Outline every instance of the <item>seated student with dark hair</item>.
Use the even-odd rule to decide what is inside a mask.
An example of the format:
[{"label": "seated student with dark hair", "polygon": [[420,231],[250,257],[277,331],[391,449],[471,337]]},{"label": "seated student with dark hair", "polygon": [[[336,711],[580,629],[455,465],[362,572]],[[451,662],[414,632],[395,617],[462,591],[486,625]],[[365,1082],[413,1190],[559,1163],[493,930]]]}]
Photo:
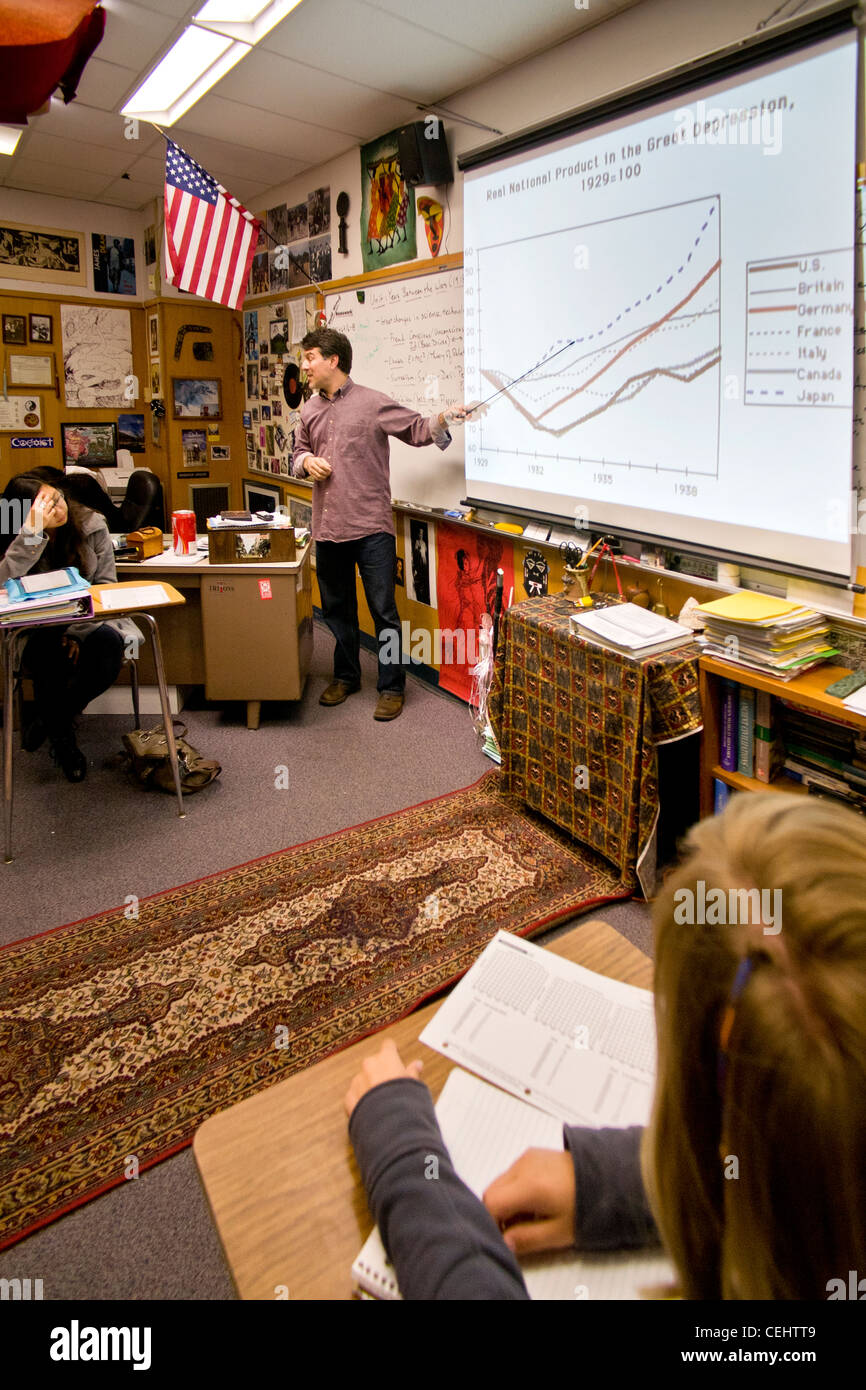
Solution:
[{"label": "seated student with dark hair", "polygon": [[[519,1299],[528,1297],[514,1254],[569,1246],[595,1251],[662,1241],[676,1268],[680,1294],[687,1299],[819,1300],[843,1296],[849,1270],[866,1270],[866,820],[835,803],[771,792],[736,796],[722,815],[696,824],[685,841],[689,856],[668,878],[654,906],[658,1067],[652,1117],[647,1130],[565,1128],[565,1152],[532,1149],[489,1186],[480,1202],[455,1175],[437,1125],[429,1091],[417,1080],[418,1064],[405,1068],[392,1042],[366,1061],[346,1096],[352,1140],[369,1201],[405,1297],[428,1299]],[[747,893],[759,910],[720,913],[717,905]],[[439,1181],[424,1180],[430,1154],[439,1156]],[[696,922],[695,901],[716,904]]]},{"label": "seated student with dark hair", "polygon": [[[70,782],[81,782],[86,776],[87,762],[76,741],[74,721],[87,704],[115,682],[123,660],[123,640],[117,629],[109,622],[37,628],[27,639],[22,663],[34,682],[35,714],[25,725],[22,742],[28,751],[36,751],[48,737],[54,758]],[[104,518],[66,498],[61,488],[37,475],[24,473],[12,478],[4,490],[4,530],[0,538],[0,580],[73,566],[92,584],[117,582],[114,553]]]}]

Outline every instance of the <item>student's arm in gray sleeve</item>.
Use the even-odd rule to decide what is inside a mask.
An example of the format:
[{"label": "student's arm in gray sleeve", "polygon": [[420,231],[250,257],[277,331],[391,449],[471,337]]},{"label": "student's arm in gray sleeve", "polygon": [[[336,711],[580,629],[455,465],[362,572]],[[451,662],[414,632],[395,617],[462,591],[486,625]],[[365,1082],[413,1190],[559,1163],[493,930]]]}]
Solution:
[{"label": "student's arm in gray sleeve", "polygon": [[456,1175],[439,1129],[429,1089],[417,1080],[407,1078],[382,1083],[364,1094],[351,1115],[349,1130],[371,1210],[395,1270],[403,1299],[446,1300],[524,1300],[529,1297],[517,1262],[504,1243],[498,1227],[481,1202]]},{"label": "student's arm in gray sleeve", "polygon": [[640,1169],[640,1148],[643,1131],[642,1127],[594,1129],[565,1126],[564,1141],[574,1164],[576,1185],[575,1246],[582,1251],[604,1251],[658,1244],[659,1236],[646,1196]]},{"label": "student's arm in gray sleeve", "polygon": [[44,551],[49,538],[44,533],[29,531],[22,527],[0,559],[0,583],[10,578],[17,578],[30,572],[38,562]]}]

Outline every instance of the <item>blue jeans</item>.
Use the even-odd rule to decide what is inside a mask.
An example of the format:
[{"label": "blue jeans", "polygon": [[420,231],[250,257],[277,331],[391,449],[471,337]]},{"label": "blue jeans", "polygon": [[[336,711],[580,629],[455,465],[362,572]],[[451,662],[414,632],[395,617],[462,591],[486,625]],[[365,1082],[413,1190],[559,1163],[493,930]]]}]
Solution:
[{"label": "blue jeans", "polygon": [[316,541],[316,566],[324,619],[335,638],[334,679],[353,686],[361,684],[360,637],[355,576],[356,566],[360,573],[366,598],[375,627],[379,655],[377,689],[381,692],[404,692],[405,672],[402,662],[382,661],[382,653],[388,656],[400,651],[400,622],[395,599],[396,545],[394,535],[381,532],[347,542]]}]

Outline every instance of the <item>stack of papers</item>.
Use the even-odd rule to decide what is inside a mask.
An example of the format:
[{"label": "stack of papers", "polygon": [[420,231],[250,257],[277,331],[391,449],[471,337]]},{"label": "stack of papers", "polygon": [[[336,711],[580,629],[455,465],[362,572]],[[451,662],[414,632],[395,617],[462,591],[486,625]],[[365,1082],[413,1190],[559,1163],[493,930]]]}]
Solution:
[{"label": "stack of papers", "polygon": [[76,568],[68,566],[66,569],[25,575],[17,579],[9,579],[0,586],[0,626],[12,626],[27,623],[51,622],[66,617],[70,618],[88,616],[93,613],[93,604],[89,585]]},{"label": "stack of papers", "polygon": [[692,640],[694,636],[693,630],[631,603],[609,607],[598,611],[580,612],[573,614],[570,621],[578,635],[598,645],[638,659],[677,648]]},{"label": "stack of papers", "polygon": [[750,591],[744,590],[698,606],[706,624],[704,636],[698,639],[704,653],[781,680],[787,681],[840,654],[829,642],[829,628],[824,616],[801,604]]}]

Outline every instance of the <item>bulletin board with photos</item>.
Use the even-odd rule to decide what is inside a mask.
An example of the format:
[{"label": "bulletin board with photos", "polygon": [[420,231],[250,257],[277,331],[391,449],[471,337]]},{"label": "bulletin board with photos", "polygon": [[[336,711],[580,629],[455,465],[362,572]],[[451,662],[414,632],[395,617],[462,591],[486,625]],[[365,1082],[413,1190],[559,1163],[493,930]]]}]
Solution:
[{"label": "bulletin board with photos", "polygon": [[299,366],[301,357],[300,341],[314,324],[317,305],[313,295],[280,303],[271,303],[244,311],[244,347],[245,407],[243,421],[248,471],[280,478],[290,478],[295,429],[300,419],[300,410],[290,408],[282,388],[289,365]]}]

